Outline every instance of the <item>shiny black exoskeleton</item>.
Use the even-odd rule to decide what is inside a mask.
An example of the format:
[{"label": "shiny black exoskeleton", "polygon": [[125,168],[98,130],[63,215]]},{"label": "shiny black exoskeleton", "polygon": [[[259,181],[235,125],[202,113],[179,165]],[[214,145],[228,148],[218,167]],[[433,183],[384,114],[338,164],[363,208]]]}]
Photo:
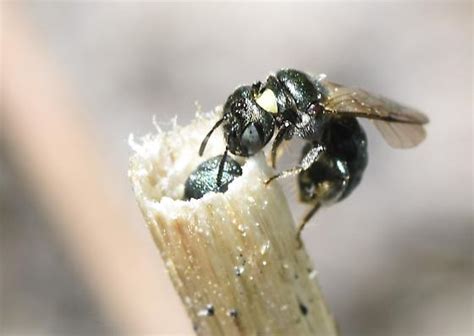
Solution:
[{"label": "shiny black exoskeleton", "polygon": [[[326,144],[325,150],[321,155],[318,160],[311,164],[308,169],[301,171],[298,175],[299,196],[302,202],[314,204],[314,206],[305,216],[302,223],[306,223],[322,204],[340,201],[349,195],[360,182],[364,171],[368,163],[367,144],[366,134],[359,124],[356,119],[344,119],[332,121],[323,132],[322,143]],[[309,151],[320,144],[309,142],[303,147],[302,160]]]},{"label": "shiny black exoskeleton", "polygon": [[376,96],[359,89],[351,89],[325,80],[325,75],[314,78],[300,71],[289,69],[283,69],[269,76],[264,83],[259,82],[238,87],[228,98],[223,108],[223,116],[213,127],[202,142],[199,152],[202,154],[213,130],[222,125],[227,146],[217,174],[217,184],[221,184],[224,163],[229,150],[234,155],[248,157],[257,153],[274,137],[271,152],[271,161],[274,168],[279,144],[296,136],[307,141],[300,163],[292,169],[286,170],[270,178],[266,184],[277,178],[298,174],[300,197],[303,202],[312,203],[314,208],[305,216],[297,234],[321,205],[341,200],[349,195],[360,181],[368,160],[366,135],[355,117],[372,118],[376,126],[390,145],[394,147],[405,148],[414,146],[423,140],[425,133],[422,125],[429,120],[421,113],[382,97]]},{"label": "shiny black exoskeleton", "polygon": [[242,175],[242,169],[238,162],[228,157],[226,158],[222,174],[222,180],[220,184],[217,184],[216,176],[222,159],[222,154],[202,162],[189,176],[185,181],[184,200],[195,199],[199,199],[209,192],[226,192],[229,184],[237,177]]}]

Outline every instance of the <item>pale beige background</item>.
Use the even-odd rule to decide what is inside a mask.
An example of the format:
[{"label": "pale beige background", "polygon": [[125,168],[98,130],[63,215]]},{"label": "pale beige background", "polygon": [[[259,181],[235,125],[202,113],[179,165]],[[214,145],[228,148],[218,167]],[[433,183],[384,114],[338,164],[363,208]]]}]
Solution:
[{"label": "pale beige background", "polygon": [[[94,1],[85,3],[36,2],[25,5],[24,10],[86,109],[83,118],[96,133],[101,153],[116,170],[114,182],[130,202],[134,202],[126,175],[128,155],[127,137],[130,132],[142,134],[153,130],[151,119],[154,114],[161,123],[178,114],[179,123],[189,122],[195,110],[194,101],[198,100],[204,111],[222,103],[236,85],[264,78],[268,72],[283,67],[291,67],[315,73],[323,72],[335,81],[368,89],[417,107],[430,117],[427,140],[418,148],[407,151],[391,150],[370,125],[366,123],[370,149],[370,163],[362,184],[349,199],[319,213],[303,236],[317,266],[324,293],[344,335],[467,335],[472,333],[473,294],[472,287],[473,206],[472,197],[472,3],[367,3],[192,3],[115,3]],[[2,215],[12,221],[1,221],[2,237],[1,329],[4,334],[107,334],[114,330],[97,307],[48,226],[48,218],[43,216],[9,163],[8,148],[4,148],[1,163]],[[137,209],[132,224],[147,235]],[[298,219],[302,210],[290,189],[289,194]],[[189,327],[170,325],[163,330],[178,334]],[[21,263],[31,263],[30,267],[20,268]],[[152,245],[152,240],[144,239],[144,244]]]}]

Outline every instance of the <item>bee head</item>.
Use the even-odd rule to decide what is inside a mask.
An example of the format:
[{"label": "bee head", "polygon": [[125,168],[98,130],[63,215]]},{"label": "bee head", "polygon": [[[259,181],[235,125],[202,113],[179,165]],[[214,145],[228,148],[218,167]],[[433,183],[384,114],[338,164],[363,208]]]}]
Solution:
[{"label": "bee head", "polygon": [[[273,135],[275,126],[274,116],[268,111],[261,106],[262,102],[262,97],[271,103],[272,97],[265,97],[265,91],[260,93],[260,82],[251,86],[242,86],[236,89],[228,98],[224,106],[223,125],[224,135],[230,152],[236,155],[247,157],[254,155],[258,152],[269,142]],[[267,101],[262,103],[269,105]]]}]

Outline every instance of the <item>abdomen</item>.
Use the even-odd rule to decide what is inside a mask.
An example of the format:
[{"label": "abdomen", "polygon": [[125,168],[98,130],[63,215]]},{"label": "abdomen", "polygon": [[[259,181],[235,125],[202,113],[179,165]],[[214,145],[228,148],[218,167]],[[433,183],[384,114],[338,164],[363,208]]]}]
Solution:
[{"label": "abdomen", "polygon": [[[316,202],[327,203],[340,201],[349,195],[360,182],[364,171],[368,163],[367,144],[367,139],[364,131],[358,122],[355,118],[343,118],[331,120],[325,129],[322,138],[322,144],[326,147],[326,151],[318,161],[317,161],[308,169],[299,174],[298,179],[301,201],[311,203]],[[303,156],[314,146],[310,141],[303,149]]]}]

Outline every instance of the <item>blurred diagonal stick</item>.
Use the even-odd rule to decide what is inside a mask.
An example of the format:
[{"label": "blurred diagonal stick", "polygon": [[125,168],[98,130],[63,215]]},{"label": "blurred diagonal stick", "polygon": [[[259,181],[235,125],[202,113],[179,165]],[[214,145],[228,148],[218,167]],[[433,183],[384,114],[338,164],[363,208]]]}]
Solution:
[{"label": "blurred diagonal stick", "polygon": [[164,272],[156,267],[156,257],[154,251],[143,246],[142,236],[133,223],[132,208],[123,205],[124,195],[119,195],[109,181],[110,173],[115,168],[106,166],[98,152],[96,144],[81,122],[79,109],[68,95],[64,86],[42,48],[36,44],[32,33],[13,6],[2,3],[2,46],[2,128],[5,133],[9,153],[21,169],[26,185],[31,186],[34,194],[49,212],[56,231],[93,291],[94,296],[117,329],[127,334],[158,334],[176,332],[191,332],[183,309]]},{"label": "blurred diagonal stick", "polygon": [[227,192],[207,194],[201,199],[182,200],[184,182],[193,170],[205,159],[222,153],[224,149],[223,137],[215,136],[206,149],[206,158],[199,157],[198,150],[201,140],[218,118],[198,117],[191,125],[144,138],[141,144],[132,144],[137,153],[131,158],[130,175],[135,194],[145,219],[166,264],[169,273],[193,323],[195,331],[200,335],[315,335],[332,336],[337,334],[336,328],[323,299],[315,278],[316,273],[304,248],[300,248],[290,210],[282,190],[276,182],[267,187],[264,183],[272,174],[262,154],[247,161],[243,168],[243,174],[231,184]]}]

